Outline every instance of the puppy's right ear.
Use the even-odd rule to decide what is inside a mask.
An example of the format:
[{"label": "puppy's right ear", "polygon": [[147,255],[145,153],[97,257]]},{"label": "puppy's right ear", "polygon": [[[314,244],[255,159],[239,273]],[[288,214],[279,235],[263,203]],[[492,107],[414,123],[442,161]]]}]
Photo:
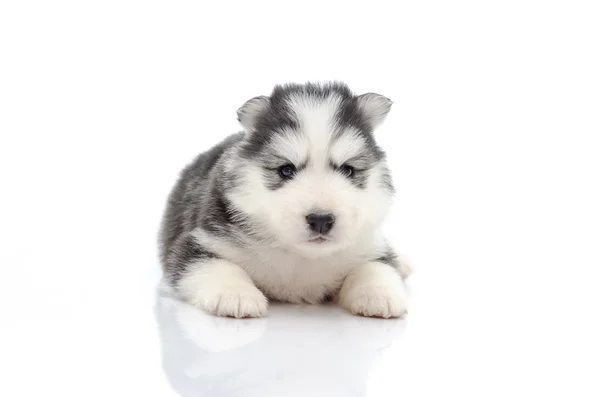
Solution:
[{"label": "puppy's right ear", "polygon": [[237,110],[237,114],[238,120],[247,132],[251,132],[255,130],[257,120],[260,115],[267,111],[268,107],[270,103],[270,98],[265,96],[260,96],[251,99],[246,102]]}]

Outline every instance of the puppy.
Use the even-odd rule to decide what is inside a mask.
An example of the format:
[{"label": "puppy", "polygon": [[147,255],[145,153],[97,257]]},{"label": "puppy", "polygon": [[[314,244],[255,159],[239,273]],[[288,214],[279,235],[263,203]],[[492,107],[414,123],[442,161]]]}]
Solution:
[{"label": "puppy", "polygon": [[379,230],[394,196],[394,189],[383,150],[376,144],[373,133],[389,112],[392,102],[382,95],[371,93],[355,96],[344,83],[323,84],[292,84],[276,86],[269,97],[261,96],[249,100],[237,111],[238,119],[245,131],[229,137],[213,148],[201,154],[183,170],[169,198],[160,233],[160,253],[165,279],[181,299],[212,314],[239,318],[265,316],[269,300],[315,304],[332,298],[342,307],[354,314],[386,318],[403,316],[408,309],[403,280],[410,272],[409,264],[400,258],[381,235]]}]

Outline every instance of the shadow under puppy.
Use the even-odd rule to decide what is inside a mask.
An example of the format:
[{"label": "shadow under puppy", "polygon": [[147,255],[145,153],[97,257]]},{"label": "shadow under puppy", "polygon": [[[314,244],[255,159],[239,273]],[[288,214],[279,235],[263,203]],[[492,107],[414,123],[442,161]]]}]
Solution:
[{"label": "shadow under puppy", "polygon": [[343,83],[309,84],[276,85],[271,95],[250,99],[238,111],[238,118],[246,132],[233,135],[198,157],[183,170],[169,198],[160,233],[160,253],[166,280],[180,298],[215,315],[237,317],[258,317],[266,314],[269,299],[298,303],[318,303],[331,297],[342,307],[355,314],[386,318],[403,316],[408,309],[403,279],[411,272],[408,263],[397,255],[381,235],[379,230],[394,197],[394,189],[383,150],[376,144],[373,132],[389,112],[392,102],[382,95],[370,93],[357,96]]}]

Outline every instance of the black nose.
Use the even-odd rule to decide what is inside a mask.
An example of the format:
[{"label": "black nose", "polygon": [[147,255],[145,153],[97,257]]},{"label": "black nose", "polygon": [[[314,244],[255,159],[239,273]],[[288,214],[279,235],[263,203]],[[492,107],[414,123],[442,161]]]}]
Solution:
[{"label": "black nose", "polygon": [[335,221],[333,214],[309,214],[306,218],[308,224],[311,230],[318,233],[323,234],[327,234],[332,228]]}]

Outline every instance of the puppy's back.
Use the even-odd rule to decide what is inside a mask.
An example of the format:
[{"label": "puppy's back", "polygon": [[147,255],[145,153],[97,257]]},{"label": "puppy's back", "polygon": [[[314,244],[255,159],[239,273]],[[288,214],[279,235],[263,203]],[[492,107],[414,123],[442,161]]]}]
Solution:
[{"label": "puppy's back", "polygon": [[243,139],[245,133],[238,133],[228,137],[220,143],[197,156],[194,161],[184,168],[181,172],[178,180],[170,193],[162,223],[159,239],[160,258],[164,263],[165,257],[174,241],[184,233],[190,232],[196,228],[203,217],[203,213],[210,212],[216,197],[210,195],[214,192],[215,177],[213,178],[214,172],[218,173],[217,167],[222,156],[225,151]]}]

